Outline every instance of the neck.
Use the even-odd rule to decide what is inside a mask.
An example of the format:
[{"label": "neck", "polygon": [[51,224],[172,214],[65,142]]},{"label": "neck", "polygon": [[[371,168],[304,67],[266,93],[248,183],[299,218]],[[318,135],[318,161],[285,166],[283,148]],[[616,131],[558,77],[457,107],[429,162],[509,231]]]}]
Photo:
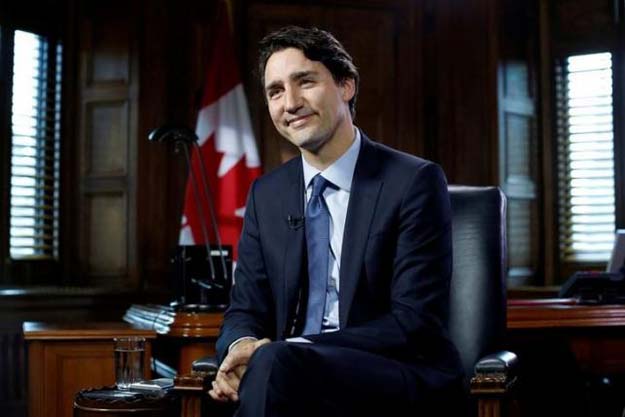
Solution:
[{"label": "neck", "polygon": [[302,154],[306,161],[318,170],[323,171],[343,155],[349,148],[352,144],[355,138],[355,131],[350,119],[348,123],[342,123],[334,133],[331,138],[326,141],[323,146],[313,151],[302,148],[300,148]]}]

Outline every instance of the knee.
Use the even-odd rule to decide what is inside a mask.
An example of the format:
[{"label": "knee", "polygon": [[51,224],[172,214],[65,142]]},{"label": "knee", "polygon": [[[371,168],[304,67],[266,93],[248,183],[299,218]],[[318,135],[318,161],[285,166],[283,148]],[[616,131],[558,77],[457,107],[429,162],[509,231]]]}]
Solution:
[{"label": "knee", "polygon": [[260,347],[256,350],[250,359],[247,369],[241,383],[241,387],[253,386],[257,389],[280,386],[284,388],[294,388],[300,378],[300,368],[293,349],[295,348],[286,342],[271,342]]},{"label": "knee", "polygon": [[242,379],[239,390],[240,408],[248,411],[253,410],[250,415],[257,415],[259,409],[272,409],[276,408],[290,411],[285,415],[301,415],[301,413],[291,409],[292,405],[301,403],[301,399],[296,401],[309,390],[302,389],[303,380],[301,376],[302,368],[300,350],[288,342],[271,342],[258,348],[251,357],[246,371]]},{"label": "knee", "polygon": [[250,366],[254,365],[264,368],[273,366],[276,363],[284,363],[293,353],[293,346],[287,342],[281,341],[276,341],[263,345],[256,350],[250,359]]}]

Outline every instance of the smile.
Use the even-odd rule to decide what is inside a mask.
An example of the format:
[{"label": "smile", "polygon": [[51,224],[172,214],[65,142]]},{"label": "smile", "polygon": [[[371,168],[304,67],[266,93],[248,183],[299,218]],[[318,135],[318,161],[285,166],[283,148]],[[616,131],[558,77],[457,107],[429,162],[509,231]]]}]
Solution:
[{"label": "smile", "polygon": [[312,114],[308,114],[306,115],[301,116],[288,120],[287,121],[287,126],[294,128],[297,128],[307,123],[307,121],[311,118]]}]

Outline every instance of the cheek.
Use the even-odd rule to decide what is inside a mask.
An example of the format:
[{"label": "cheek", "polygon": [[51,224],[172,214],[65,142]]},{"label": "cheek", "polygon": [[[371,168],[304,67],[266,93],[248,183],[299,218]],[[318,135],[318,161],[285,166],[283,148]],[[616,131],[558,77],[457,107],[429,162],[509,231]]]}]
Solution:
[{"label": "cheek", "polygon": [[280,117],[281,113],[278,108],[275,104],[268,104],[268,108],[270,117],[274,123],[274,124],[278,124],[280,120]]}]

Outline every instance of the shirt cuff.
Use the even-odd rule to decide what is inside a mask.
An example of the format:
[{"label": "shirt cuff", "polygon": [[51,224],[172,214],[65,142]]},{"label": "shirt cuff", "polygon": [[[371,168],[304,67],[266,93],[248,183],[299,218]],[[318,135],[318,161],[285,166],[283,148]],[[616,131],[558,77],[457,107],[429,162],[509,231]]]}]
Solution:
[{"label": "shirt cuff", "polygon": [[313,342],[303,337],[294,337],[290,338],[287,338],[286,340],[287,342],[304,343],[312,344]]},{"label": "shirt cuff", "polygon": [[245,336],[240,338],[239,338],[230,344],[229,349],[228,347],[228,352],[229,354],[234,347],[234,346],[240,342],[246,340],[251,340],[255,341],[259,340],[255,337],[249,336]]}]

